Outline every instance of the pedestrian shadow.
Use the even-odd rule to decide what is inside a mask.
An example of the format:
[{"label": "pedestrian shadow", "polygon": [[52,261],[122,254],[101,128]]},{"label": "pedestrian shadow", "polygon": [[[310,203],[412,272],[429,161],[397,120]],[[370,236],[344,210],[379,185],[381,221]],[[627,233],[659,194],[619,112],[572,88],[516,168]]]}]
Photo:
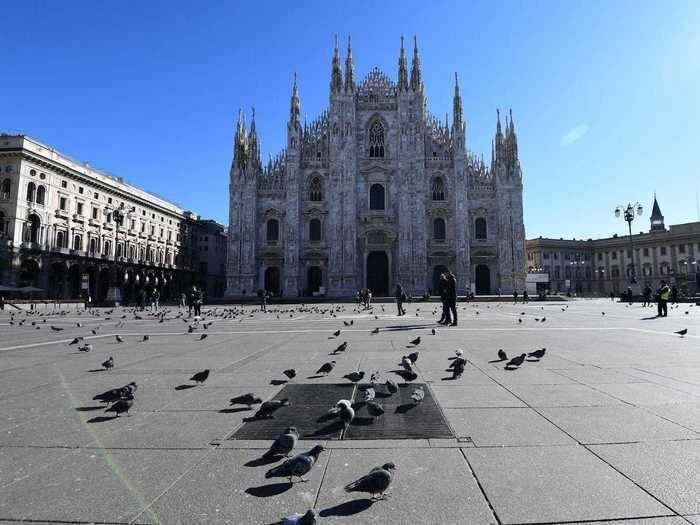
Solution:
[{"label": "pedestrian shadow", "polygon": [[102,368],[98,369],[94,369],[88,370],[89,373],[102,372],[106,371],[106,369]]},{"label": "pedestrian shadow", "polygon": [[652,317],[646,317],[640,319],[642,320],[651,320],[658,319],[658,316],[650,316]]},{"label": "pedestrian shadow", "polygon": [[346,502],[327,509],[321,510],[319,516],[323,517],[340,516],[349,516],[357,514],[370,508],[375,503],[371,499],[365,498],[363,499],[359,499]]},{"label": "pedestrian shadow", "polygon": [[178,391],[190,389],[196,387],[196,385],[187,384],[183,384],[175,387],[175,390]]},{"label": "pedestrian shadow", "polygon": [[247,488],[245,491],[248,494],[257,497],[268,497],[277,496],[282,494],[287,491],[293,487],[293,483],[289,482],[284,482],[280,483],[277,483],[254,487]]},{"label": "pedestrian shadow", "polygon": [[81,407],[76,407],[75,410],[81,412],[86,412],[91,411],[100,410],[105,408],[105,406],[83,406]]}]

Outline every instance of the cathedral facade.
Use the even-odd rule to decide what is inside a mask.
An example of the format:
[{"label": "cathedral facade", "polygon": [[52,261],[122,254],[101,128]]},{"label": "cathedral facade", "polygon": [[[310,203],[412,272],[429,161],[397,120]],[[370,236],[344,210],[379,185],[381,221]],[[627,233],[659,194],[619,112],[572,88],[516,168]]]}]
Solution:
[{"label": "cathedral facade", "polygon": [[368,287],[375,296],[392,295],[397,282],[410,294],[436,293],[438,275],[447,268],[456,274],[459,294],[472,291],[478,294],[521,292],[525,286],[525,237],[523,221],[522,176],[512,115],[506,117],[503,128],[498,113],[489,166],[466,148],[466,130],[458,81],[455,73],[452,123],[442,122],[428,112],[417,43],[414,47],[410,72],[402,37],[396,82],[375,68],[362,81],[356,82],[350,40],[343,69],[337,43],[332,60],[328,109],[311,123],[300,122],[300,95],[295,75],[291,96],[286,149],[265,164],[260,161],[260,140],[256,131],[254,111],[249,128],[239,112],[230,177],[230,209],[228,239],[227,294],[230,298],[251,294],[261,289],[290,298],[317,293],[340,297],[354,295],[358,289]]}]

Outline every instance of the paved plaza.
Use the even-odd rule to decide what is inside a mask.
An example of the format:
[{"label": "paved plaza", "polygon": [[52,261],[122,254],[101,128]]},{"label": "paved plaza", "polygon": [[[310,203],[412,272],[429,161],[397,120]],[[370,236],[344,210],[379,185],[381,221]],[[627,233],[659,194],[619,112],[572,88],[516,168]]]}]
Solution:
[{"label": "paved plaza", "polygon": [[[408,304],[406,317],[396,317],[394,304],[375,305],[372,312],[357,312],[353,304],[270,305],[266,314],[251,306],[206,307],[199,323],[172,307],[160,318],[130,309],[99,309],[92,313],[38,309],[35,314],[4,309],[0,323],[0,523],[175,523],[270,524],[313,508],[318,523],[389,524],[499,524],[604,523],[651,525],[700,524],[700,307],[684,304],[671,308],[668,318],[654,318],[655,309],[604,300],[577,300],[558,303],[459,303],[459,327],[444,328],[435,323],[437,303]],[[380,372],[380,381],[405,382],[397,373],[403,355],[418,350],[415,384],[425,384],[430,396],[405,414],[418,422],[422,414],[444,418],[448,435],[419,438],[421,427],[402,423],[401,405],[388,411],[375,422],[376,440],[367,430],[330,435],[303,433],[292,454],[304,452],[319,444],[326,448],[303,482],[265,478],[266,471],[283,461],[260,458],[272,441],[235,438],[240,429],[255,431],[254,409],[229,406],[229,398],[250,392],[268,401],[289,385],[353,384],[343,376],[353,371]],[[367,494],[345,492],[342,487],[388,461],[397,465],[387,499],[372,501]],[[93,396],[133,381],[138,385],[130,414],[113,417]],[[319,388],[294,410],[333,407],[339,399],[322,397],[332,389]],[[530,358],[509,370],[496,354],[501,348],[511,357],[546,347],[543,359]],[[463,375],[454,381],[446,370],[459,347],[468,361]],[[212,372],[204,385],[195,386],[189,377],[206,368]],[[315,372],[333,358],[338,364],[326,377]],[[100,365],[112,355],[115,367],[107,372]],[[298,373],[288,384],[282,371],[292,368]],[[328,356],[343,340],[347,351]],[[85,341],[93,346],[89,353],[76,350]],[[78,345],[68,345],[76,336],[85,338]],[[684,338],[673,332],[687,328]],[[408,344],[420,335],[420,345]]]}]

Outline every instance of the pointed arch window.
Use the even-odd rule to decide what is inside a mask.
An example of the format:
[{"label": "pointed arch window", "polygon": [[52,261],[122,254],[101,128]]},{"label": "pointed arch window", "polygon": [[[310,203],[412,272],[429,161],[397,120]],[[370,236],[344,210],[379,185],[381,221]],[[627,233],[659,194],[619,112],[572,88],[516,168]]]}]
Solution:
[{"label": "pointed arch window", "polygon": [[323,200],[323,190],[322,183],[319,177],[314,177],[311,182],[309,189],[309,200],[312,201],[319,202]]},{"label": "pointed arch window", "polygon": [[370,189],[370,210],[385,210],[385,192],[383,184],[373,184]]},{"label": "pointed arch window", "polygon": [[75,235],[74,237],[73,250],[77,250],[78,251],[82,250],[82,236],[80,235]]},{"label": "pointed arch window", "polygon": [[309,240],[312,242],[320,242],[322,233],[321,230],[321,221],[315,218],[310,220],[309,225]]},{"label": "pointed arch window", "polygon": [[36,203],[42,205],[46,204],[45,203],[46,195],[46,190],[45,186],[41,185],[37,187],[36,198]]},{"label": "pointed arch window", "polygon": [[26,201],[30,202],[34,202],[35,198],[36,189],[36,185],[32,182],[30,182],[27,187]]},{"label": "pointed arch window", "polygon": [[369,131],[369,158],[383,158],[385,155],[384,143],[385,139],[385,132],[382,124],[378,119],[371,124]]},{"label": "pointed arch window", "polygon": [[432,201],[445,201],[445,195],[444,182],[441,177],[436,177],[433,181],[431,190],[432,192]]},{"label": "pointed arch window", "polygon": [[480,217],[475,220],[474,226],[475,232],[475,238],[481,240],[487,240],[487,223],[485,218]]},{"label": "pointed arch window", "polygon": [[267,242],[277,242],[279,239],[279,221],[276,219],[271,219],[267,221],[266,230],[266,238]]},{"label": "pointed arch window", "polygon": [[446,238],[446,229],[445,220],[442,218],[436,218],[433,222],[433,237],[435,241],[440,242],[444,242]]}]

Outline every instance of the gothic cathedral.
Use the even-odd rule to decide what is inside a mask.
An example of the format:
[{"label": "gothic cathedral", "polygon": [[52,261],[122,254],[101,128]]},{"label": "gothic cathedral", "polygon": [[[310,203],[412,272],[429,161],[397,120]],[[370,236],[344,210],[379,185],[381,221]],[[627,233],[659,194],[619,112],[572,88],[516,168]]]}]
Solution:
[{"label": "gothic cathedral", "polygon": [[456,275],[459,295],[469,291],[484,294],[521,292],[525,286],[525,237],[523,221],[522,175],[512,114],[506,117],[503,131],[498,113],[489,167],[466,148],[461,96],[455,74],[452,123],[441,122],[427,110],[418,49],[415,41],[410,76],[402,38],[396,83],[376,68],[356,84],[350,39],[343,73],[337,41],[333,57],[328,109],[311,123],[300,122],[300,98],[295,75],[291,96],[286,149],[263,166],[254,112],[249,130],[239,112],[230,177],[230,211],[228,237],[227,296],[237,297],[265,289],[275,296],[296,297],[319,293],[334,297],[354,295],[358,289],[368,287],[375,296],[389,296],[398,282],[413,296],[436,291],[439,273],[448,268]]}]

